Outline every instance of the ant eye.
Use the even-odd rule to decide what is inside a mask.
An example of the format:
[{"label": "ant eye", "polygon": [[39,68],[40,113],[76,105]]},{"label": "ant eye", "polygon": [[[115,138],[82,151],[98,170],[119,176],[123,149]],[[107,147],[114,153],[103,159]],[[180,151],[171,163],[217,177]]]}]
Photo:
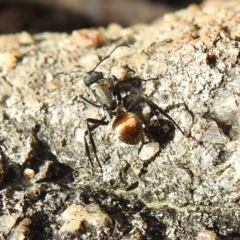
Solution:
[{"label": "ant eye", "polygon": [[142,123],[140,119],[136,114],[128,112],[129,113],[124,113],[117,116],[113,124],[113,129],[116,133],[119,139],[123,142],[130,145],[135,145],[139,143],[142,140],[143,136],[143,130]]}]

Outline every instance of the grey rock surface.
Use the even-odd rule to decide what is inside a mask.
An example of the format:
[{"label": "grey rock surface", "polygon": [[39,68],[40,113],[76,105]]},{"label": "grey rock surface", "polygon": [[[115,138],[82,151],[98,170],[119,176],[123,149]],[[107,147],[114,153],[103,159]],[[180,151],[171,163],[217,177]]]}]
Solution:
[{"label": "grey rock surface", "polygon": [[[97,29],[103,36],[102,43],[93,39],[93,47],[83,47],[84,36],[79,33],[79,39],[66,34],[43,33],[32,36],[24,32],[17,34],[0,36],[0,70],[0,182],[1,186],[0,199],[0,234],[2,239],[114,239],[203,239],[240,239],[240,211],[239,207],[240,191],[240,146],[239,142],[240,108],[240,64],[239,59],[240,21],[240,6],[233,2],[215,4],[207,3],[200,8],[194,4],[187,9],[165,15],[150,25],[140,24],[127,28],[114,24],[105,29]],[[107,78],[113,74],[119,79],[122,93],[131,100],[143,95],[154,102],[171,116],[186,134],[184,135],[167,120],[160,117],[161,127],[156,122],[156,117],[146,103],[141,103],[134,111],[143,119],[145,131],[143,143],[135,146],[124,144],[117,139],[111,127],[112,121],[106,126],[100,126],[93,131],[93,136],[102,168],[102,174],[91,150],[91,155],[94,162],[94,175],[85,152],[84,141],[84,133],[86,129],[86,118],[102,119],[103,111],[81,101],[80,95],[94,102],[95,98],[84,84],[83,79],[87,72],[93,69],[100,60],[111,52],[114,47],[123,43],[128,44],[130,48],[120,47],[105,61],[97,68]],[[66,227],[69,217],[80,215],[73,228]],[[154,152],[144,154],[140,151],[145,148],[150,152],[152,143]],[[78,72],[54,76],[60,72],[68,72],[78,70]]]}]

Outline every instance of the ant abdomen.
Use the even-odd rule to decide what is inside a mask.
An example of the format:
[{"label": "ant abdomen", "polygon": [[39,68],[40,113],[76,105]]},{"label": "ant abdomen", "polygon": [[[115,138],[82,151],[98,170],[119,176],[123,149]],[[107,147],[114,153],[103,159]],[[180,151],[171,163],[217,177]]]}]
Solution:
[{"label": "ant abdomen", "polygon": [[142,122],[139,117],[135,114],[130,112],[126,112],[128,113],[123,113],[117,116],[113,123],[113,129],[115,132],[118,138],[123,142],[130,145],[135,145],[139,143],[143,138],[143,131]]}]

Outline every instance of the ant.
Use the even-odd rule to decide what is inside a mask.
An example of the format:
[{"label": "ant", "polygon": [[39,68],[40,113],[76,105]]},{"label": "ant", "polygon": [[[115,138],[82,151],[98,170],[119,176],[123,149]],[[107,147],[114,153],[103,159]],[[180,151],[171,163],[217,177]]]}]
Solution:
[{"label": "ant", "polygon": [[[113,117],[115,117],[112,127],[118,138],[123,142],[130,145],[135,145],[141,142],[143,138],[144,130],[142,125],[142,121],[138,115],[132,112],[140,103],[145,102],[148,104],[151,110],[156,116],[160,113],[168,119],[180,130],[183,135],[186,135],[176,122],[162,109],[152,101],[143,95],[133,100],[130,106],[126,106],[119,85],[118,79],[113,75],[109,78],[104,78],[103,73],[96,71],[97,67],[104,61],[109,58],[116,49],[120,47],[130,47],[126,44],[122,44],[117,46],[106,56],[91,70],[86,74],[83,80],[88,89],[91,91],[97,101],[97,103],[90,101],[82,96],[80,96],[81,100],[95,107],[103,109],[106,115],[102,119],[86,118],[87,129],[84,134],[85,151],[91,165],[92,169],[94,169],[93,161],[90,155],[90,151],[89,144],[90,143],[97,162],[102,172],[102,165],[98,157],[97,150],[92,133],[93,130],[100,126],[109,124]],[[62,72],[55,75],[55,77],[60,74],[69,74]],[[87,134],[89,137],[89,142],[87,140]],[[78,71],[74,71],[69,73],[80,72]]]}]

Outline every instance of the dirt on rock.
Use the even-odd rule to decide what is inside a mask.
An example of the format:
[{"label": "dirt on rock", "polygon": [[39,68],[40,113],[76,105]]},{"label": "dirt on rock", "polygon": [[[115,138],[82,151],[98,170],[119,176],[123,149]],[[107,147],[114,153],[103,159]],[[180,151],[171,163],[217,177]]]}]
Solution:
[{"label": "dirt on rock", "polygon": [[[183,10],[167,14],[150,24],[138,24],[125,28],[117,24],[111,24],[106,28],[88,29],[84,30],[84,39],[81,34],[73,36],[63,33],[41,33],[33,35],[24,32],[16,34],[0,36],[0,204],[0,239],[200,239],[240,239],[240,188],[239,184],[240,176],[240,130],[240,57],[240,5],[233,1],[218,1],[217,5],[207,2],[200,6],[194,4]],[[102,170],[97,163],[89,133],[86,135],[93,167],[86,153],[84,136],[87,129],[86,118],[102,119],[107,109],[96,108],[83,99],[99,104],[99,101],[82,79],[93,70],[102,73],[104,79],[115,76],[126,109],[138,115],[142,120],[144,132],[143,141],[137,145],[128,145],[118,140],[111,127],[115,117],[104,119],[110,123],[93,129],[92,133]],[[151,100],[172,118],[178,124],[179,128],[146,101],[135,101],[143,98]],[[126,44],[130,47],[120,46],[94,70],[95,66],[117,46]],[[89,37],[101,34],[101,44],[95,39],[86,39],[86,32]],[[87,44],[81,44],[86,40]]]}]

